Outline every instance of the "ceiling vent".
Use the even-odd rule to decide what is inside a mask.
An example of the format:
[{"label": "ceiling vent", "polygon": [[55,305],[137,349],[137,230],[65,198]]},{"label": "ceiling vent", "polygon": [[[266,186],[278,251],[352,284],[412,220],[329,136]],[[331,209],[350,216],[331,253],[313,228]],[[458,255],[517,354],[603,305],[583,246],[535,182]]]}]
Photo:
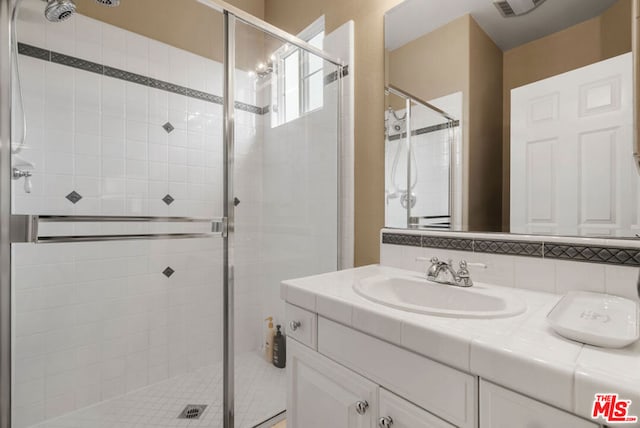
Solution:
[{"label": "ceiling vent", "polygon": [[519,16],[524,15],[532,11],[546,1],[544,0],[494,0],[494,4],[503,17],[507,18]]}]

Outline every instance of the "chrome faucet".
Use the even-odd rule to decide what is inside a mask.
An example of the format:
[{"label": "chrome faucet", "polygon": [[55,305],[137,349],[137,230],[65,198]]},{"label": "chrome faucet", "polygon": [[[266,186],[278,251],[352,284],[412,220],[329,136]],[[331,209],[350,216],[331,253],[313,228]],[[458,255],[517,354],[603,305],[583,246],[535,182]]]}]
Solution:
[{"label": "chrome faucet", "polygon": [[483,268],[488,267],[484,264],[480,263],[469,263],[462,259],[459,264],[459,270],[456,272],[452,265],[451,259],[447,262],[441,261],[436,257],[430,259],[419,257],[415,260],[422,261],[430,261],[431,264],[427,270],[426,275],[427,280],[437,283],[462,287],[469,287],[474,286],[468,266],[477,266]]}]

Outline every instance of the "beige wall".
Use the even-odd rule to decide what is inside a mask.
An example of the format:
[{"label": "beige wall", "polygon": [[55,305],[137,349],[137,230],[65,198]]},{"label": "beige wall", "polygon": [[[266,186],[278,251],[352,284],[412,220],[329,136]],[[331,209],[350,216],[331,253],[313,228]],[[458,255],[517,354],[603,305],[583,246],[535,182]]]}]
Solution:
[{"label": "beige wall", "polygon": [[299,32],[321,15],[325,15],[326,31],[330,32],[349,20],[355,21],[355,205],[355,265],[362,265],[379,262],[379,232],[384,224],[384,126],[382,118],[384,107],[384,72],[383,16],[386,11],[401,1],[399,0],[265,0],[265,19],[272,24],[294,34]]},{"label": "beige wall", "polygon": [[502,181],[500,172],[502,168],[501,156],[502,144],[502,52],[484,32],[470,15],[465,15],[443,26],[388,53],[388,77],[389,83],[424,100],[429,100],[457,92],[463,92],[463,159],[465,172],[463,187],[463,227],[469,230],[493,231],[501,228]]},{"label": "beige wall", "polygon": [[[116,26],[217,61],[222,61],[223,45],[223,27],[222,14],[194,0],[124,0],[117,8],[110,8],[98,4],[93,0],[75,0],[80,13]],[[244,49],[237,49],[237,64],[243,68],[254,68],[257,63],[263,60],[263,46],[262,35],[254,29],[242,28],[238,44]],[[246,11],[260,18],[264,18],[264,0],[228,0],[229,3]]]},{"label": "beige wall", "polygon": [[469,84],[468,121],[469,144],[463,160],[467,174],[468,185],[463,195],[467,217],[462,222],[472,231],[500,231],[502,222],[501,216],[502,194],[502,102],[502,81],[503,57],[502,52],[473,19],[470,19],[470,48],[469,52],[470,76]]},{"label": "beige wall", "polygon": [[429,100],[441,97],[456,92],[462,91],[466,101],[468,93],[470,67],[469,60],[471,19],[469,15],[465,15],[388,53],[388,79],[389,83],[423,100]]},{"label": "beige wall", "polygon": [[510,174],[510,93],[511,89],[613,57],[631,51],[631,0],[620,0],[602,15],[569,28],[515,48],[504,53],[503,74],[504,79],[503,88],[503,198],[502,206],[503,230],[509,232],[510,210],[509,188]]}]

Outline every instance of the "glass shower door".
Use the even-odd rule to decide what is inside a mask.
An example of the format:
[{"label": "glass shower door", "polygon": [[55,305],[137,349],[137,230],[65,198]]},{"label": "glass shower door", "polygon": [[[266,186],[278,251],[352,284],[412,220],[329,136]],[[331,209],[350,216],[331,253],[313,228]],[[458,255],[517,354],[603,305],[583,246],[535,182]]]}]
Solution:
[{"label": "glass shower door", "polygon": [[180,427],[195,422],[203,426],[222,427],[223,390],[223,250],[221,234],[211,231],[223,214],[223,15],[193,0],[163,3],[161,8],[144,7],[143,2],[125,1],[111,9],[92,2],[78,2],[77,13],[45,17],[46,1],[22,0],[16,20],[19,73],[14,69],[13,125],[12,130],[13,202],[12,213],[34,226],[12,249],[13,427],[173,426]]},{"label": "glass shower door", "polygon": [[[339,67],[310,52],[283,41],[272,35],[236,19],[235,26],[235,85],[233,190],[234,206],[230,219],[234,226],[230,236],[233,249],[234,338],[235,346],[235,426],[244,428],[255,426],[283,412],[286,406],[286,387],[283,353],[275,364],[269,322],[273,319],[273,329],[286,334],[284,302],[280,298],[280,284],[283,280],[337,270],[338,249],[338,173],[340,78]],[[322,28],[309,41],[319,50],[332,41],[326,37]]]}]

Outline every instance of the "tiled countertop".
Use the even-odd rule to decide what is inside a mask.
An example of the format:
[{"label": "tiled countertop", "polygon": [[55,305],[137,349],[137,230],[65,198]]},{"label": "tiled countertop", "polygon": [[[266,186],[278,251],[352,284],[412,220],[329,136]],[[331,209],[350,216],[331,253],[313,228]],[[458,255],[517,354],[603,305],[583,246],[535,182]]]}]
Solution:
[{"label": "tiled countertop", "polygon": [[455,319],[406,312],[371,302],[355,293],[351,287],[355,280],[378,275],[424,278],[418,273],[394,268],[375,265],[298,279],[284,281],[281,286],[281,297],[290,303],[425,356],[515,390],[547,403],[589,419],[595,393],[616,392],[621,398],[634,400],[629,413],[640,416],[640,341],[623,349],[604,349],[581,344],[561,337],[547,325],[546,315],[562,296],[548,293],[478,284],[480,286],[501,289],[522,299],[527,305],[526,313],[513,317],[500,319]]}]

